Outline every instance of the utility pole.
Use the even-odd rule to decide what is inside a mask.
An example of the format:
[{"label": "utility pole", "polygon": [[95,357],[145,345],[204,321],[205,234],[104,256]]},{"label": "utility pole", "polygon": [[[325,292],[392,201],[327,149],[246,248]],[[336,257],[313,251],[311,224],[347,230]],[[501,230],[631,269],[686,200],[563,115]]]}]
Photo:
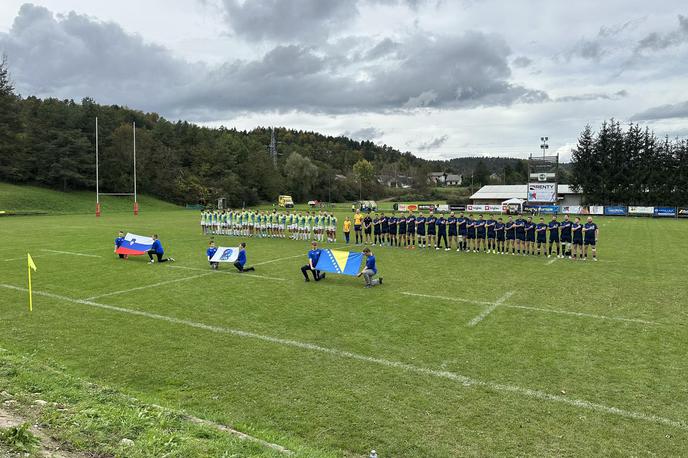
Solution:
[{"label": "utility pole", "polygon": [[271,129],[271,138],[269,146],[269,151],[274,163],[275,167],[277,166],[277,154],[278,156],[277,148],[277,144],[275,134],[275,130],[273,126]]},{"label": "utility pole", "polygon": [[541,143],[540,148],[542,149],[543,157],[543,159],[546,155],[546,152],[549,147],[548,143],[548,137],[544,136],[546,137],[541,137]]}]

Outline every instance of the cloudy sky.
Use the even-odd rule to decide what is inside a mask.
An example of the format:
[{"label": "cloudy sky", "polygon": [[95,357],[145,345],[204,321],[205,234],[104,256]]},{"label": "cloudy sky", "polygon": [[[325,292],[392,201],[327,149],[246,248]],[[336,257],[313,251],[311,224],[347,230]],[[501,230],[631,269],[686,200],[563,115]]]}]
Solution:
[{"label": "cloudy sky", "polygon": [[550,148],[566,158],[586,122],[595,126],[608,117],[650,125],[659,135],[688,136],[688,5],[685,1],[607,0],[550,1],[456,0],[164,0],[102,2],[89,0],[40,0],[33,3],[3,0],[0,4],[0,50],[7,55],[13,80],[20,94],[80,99],[89,95],[101,103],[121,104],[211,126],[223,125],[243,129],[273,125],[366,139],[431,158],[479,155],[525,156],[539,151],[539,137],[550,136]]}]

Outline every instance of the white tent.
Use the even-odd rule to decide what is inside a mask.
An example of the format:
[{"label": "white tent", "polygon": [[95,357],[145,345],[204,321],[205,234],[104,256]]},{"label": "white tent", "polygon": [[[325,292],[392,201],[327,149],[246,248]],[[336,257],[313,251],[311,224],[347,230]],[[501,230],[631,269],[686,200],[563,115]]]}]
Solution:
[{"label": "white tent", "polygon": [[522,212],[523,208],[523,204],[525,201],[524,199],[516,198],[514,197],[502,202],[502,205],[508,207],[516,205],[518,206],[518,212]]}]

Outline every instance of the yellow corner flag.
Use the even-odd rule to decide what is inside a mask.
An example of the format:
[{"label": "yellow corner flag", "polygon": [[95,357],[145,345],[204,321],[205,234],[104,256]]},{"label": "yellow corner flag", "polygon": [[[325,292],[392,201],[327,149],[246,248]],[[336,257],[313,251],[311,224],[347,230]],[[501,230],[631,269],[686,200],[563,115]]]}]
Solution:
[{"label": "yellow corner flag", "polygon": [[32,289],[31,274],[31,270],[37,271],[37,268],[30,254],[28,252],[27,255],[27,259],[28,267],[27,265],[28,275],[28,280],[29,302],[29,311],[32,311]]}]

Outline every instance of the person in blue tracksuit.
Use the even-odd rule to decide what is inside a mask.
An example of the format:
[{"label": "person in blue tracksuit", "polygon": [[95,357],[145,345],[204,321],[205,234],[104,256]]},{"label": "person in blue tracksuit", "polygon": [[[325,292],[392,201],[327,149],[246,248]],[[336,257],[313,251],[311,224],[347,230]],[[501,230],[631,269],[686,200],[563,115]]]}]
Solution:
[{"label": "person in blue tracksuit", "polygon": [[311,244],[311,249],[308,253],[308,264],[301,267],[302,274],[303,274],[306,282],[309,282],[308,271],[312,272],[313,277],[315,281],[319,281],[325,278],[325,273],[321,273],[320,271],[316,270],[316,268],[321,252],[316,241],[312,241]]},{"label": "person in blue tracksuit", "polygon": [[368,288],[378,285],[382,285],[383,281],[383,277],[379,277],[379,279],[373,279],[372,277],[376,275],[378,272],[376,265],[376,259],[370,249],[366,247],[363,252],[366,258],[365,266],[361,272],[359,272],[357,276],[364,276],[365,282],[365,287]]},{"label": "person in blue tracksuit", "polygon": [[216,248],[215,243],[212,239],[209,243],[209,247],[206,251],[206,255],[210,266],[212,270],[217,270],[219,266],[219,262],[213,262],[211,261],[212,257],[216,254],[217,250],[217,246]]},{"label": "person in blue tracksuit", "polygon": [[172,257],[166,258],[163,257],[164,253],[164,250],[160,241],[157,234],[152,235],[154,242],[151,248],[147,253],[149,257],[149,264],[153,264],[155,262],[153,256],[154,254],[157,258],[157,262],[161,263],[169,261],[173,262],[176,260]]},{"label": "person in blue tracksuit", "polygon": [[[119,231],[117,236],[114,241],[114,252],[116,253],[117,249],[124,243],[125,239],[123,231]],[[119,259],[128,259],[128,255],[124,254],[118,254]]]},{"label": "person in blue tracksuit", "polygon": [[246,243],[241,241],[239,248],[239,254],[237,259],[234,264],[235,268],[241,273],[250,271],[254,271],[256,269],[253,267],[246,267],[247,257],[245,247],[246,249]]}]

